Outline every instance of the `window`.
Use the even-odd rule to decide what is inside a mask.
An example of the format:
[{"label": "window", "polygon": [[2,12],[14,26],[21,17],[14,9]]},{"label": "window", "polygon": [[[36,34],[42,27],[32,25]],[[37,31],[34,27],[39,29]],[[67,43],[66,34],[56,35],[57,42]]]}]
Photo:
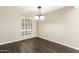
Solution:
[{"label": "window", "polygon": [[29,18],[23,17],[25,18],[20,19],[22,20],[22,36],[32,35],[32,20]]}]

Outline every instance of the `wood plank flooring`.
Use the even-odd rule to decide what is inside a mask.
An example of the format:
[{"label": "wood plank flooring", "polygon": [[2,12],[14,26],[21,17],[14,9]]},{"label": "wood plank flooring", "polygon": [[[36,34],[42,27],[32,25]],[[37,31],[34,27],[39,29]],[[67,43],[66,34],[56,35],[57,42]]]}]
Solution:
[{"label": "wood plank flooring", "polygon": [[0,53],[79,53],[79,51],[66,46],[53,42],[37,37],[35,37],[33,38],[27,39],[20,41],[15,42],[6,44],[4,45],[0,45]]}]

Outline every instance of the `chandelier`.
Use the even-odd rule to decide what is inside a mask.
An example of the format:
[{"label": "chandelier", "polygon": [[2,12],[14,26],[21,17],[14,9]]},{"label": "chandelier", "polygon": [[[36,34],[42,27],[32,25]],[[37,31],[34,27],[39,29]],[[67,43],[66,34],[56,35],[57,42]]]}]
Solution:
[{"label": "chandelier", "polygon": [[44,15],[41,14],[41,8],[43,7],[39,6],[37,7],[38,9],[38,13],[35,17],[34,15],[34,19],[39,20],[44,20],[45,19]]}]

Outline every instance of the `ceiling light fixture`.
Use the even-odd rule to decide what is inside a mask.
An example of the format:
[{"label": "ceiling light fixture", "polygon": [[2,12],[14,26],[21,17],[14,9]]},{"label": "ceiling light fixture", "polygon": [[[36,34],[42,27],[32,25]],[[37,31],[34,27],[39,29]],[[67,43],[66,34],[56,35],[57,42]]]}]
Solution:
[{"label": "ceiling light fixture", "polygon": [[34,16],[34,19],[39,20],[44,20],[45,18],[45,16],[41,14],[41,8],[43,7],[39,6],[37,7],[38,9],[38,15]]}]

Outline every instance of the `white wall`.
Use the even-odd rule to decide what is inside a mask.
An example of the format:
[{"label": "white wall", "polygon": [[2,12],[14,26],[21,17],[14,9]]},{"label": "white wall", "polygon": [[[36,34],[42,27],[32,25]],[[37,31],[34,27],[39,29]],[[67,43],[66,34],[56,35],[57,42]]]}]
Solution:
[{"label": "white wall", "polygon": [[78,49],[79,49],[79,8],[77,9],[72,8],[74,7],[64,7],[64,8],[54,11],[45,15],[46,19],[43,21],[39,21],[38,24],[38,37],[39,37],[52,41],[65,45],[66,45],[73,48]]},{"label": "white wall", "polygon": [[[17,9],[17,7],[0,7],[0,45],[3,44],[13,42],[15,41],[22,40],[20,33],[21,34],[20,32],[21,26],[21,21],[20,17],[24,15],[27,16],[27,14]],[[32,36],[28,37],[30,36],[26,37],[27,40],[27,38],[36,37],[36,21],[33,21],[33,32]]]}]

